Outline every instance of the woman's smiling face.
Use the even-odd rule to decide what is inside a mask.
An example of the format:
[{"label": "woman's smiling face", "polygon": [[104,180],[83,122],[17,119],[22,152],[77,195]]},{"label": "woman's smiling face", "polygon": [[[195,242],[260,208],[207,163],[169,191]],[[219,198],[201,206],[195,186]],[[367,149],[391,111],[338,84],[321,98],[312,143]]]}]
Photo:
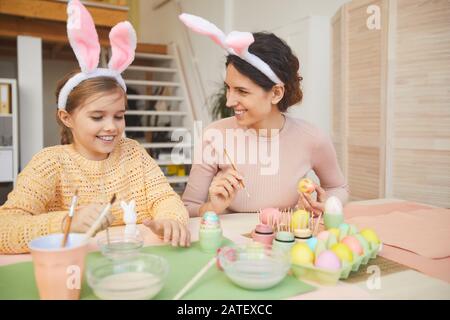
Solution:
[{"label": "woman's smiling face", "polygon": [[271,91],[266,91],[247,77],[242,74],[230,63],[227,67],[227,72],[225,80],[225,85],[227,89],[227,107],[233,108],[236,119],[239,125],[258,128],[260,122],[264,122],[270,114],[273,108]]},{"label": "woman's smiling face", "polygon": [[273,90],[266,91],[255,83],[249,78],[240,73],[232,64],[227,65],[225,84],[227,91],[226,97],[227,101],[226,106],[232,108],[233,108],[236,119],[239,125],[256,129],[267,128],[266,124],[273,114],[279,113],[277,106],[273,103],[275,98],[278,102],[279,100]]}]

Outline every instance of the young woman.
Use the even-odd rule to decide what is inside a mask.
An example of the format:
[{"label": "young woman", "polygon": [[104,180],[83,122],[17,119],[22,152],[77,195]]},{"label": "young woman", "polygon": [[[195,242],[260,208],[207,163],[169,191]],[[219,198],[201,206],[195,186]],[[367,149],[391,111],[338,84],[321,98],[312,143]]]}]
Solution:
[{"label": "young woman", "polygon": [[[201,148],[193,165],[186,190],[182,198],[191,216],[198,216],[209,210],[219,213],[234,212],[254,212],[267,207],[290,208],[297,206],[318,214],[323,211],[326,198],[332,195],[338,196],[343,203],[347,202],[348,192],[346,182],[338,164],[334,147],[329,137],[315,126],[305,121],[288,117],[285,113],[289,107],[303,100],[300,87],[299,62],[288,45],[272,33],[249,33],[233,32],[226,36],[212,24],[198,17],[184,14],[179,17],[186,25],[195,31],[209,36],[229,52],[226,62],[226,72],[225,85],[227,89],[227,107],[234,109],[234,116],[215,122],[205,129]],[[312,169],[320,180],[320,185],[316,185],[316,198],[297,192],[297,183]],[[266,156],[261,150],[271,150]],[[231,162],[235,163],[235,171]]]}]

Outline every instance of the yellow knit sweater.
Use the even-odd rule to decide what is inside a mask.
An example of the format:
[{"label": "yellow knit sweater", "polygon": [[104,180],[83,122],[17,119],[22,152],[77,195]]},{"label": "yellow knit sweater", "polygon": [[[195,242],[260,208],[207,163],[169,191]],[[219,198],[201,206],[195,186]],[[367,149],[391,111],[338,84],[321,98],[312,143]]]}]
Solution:
[{"label": "yellow knit sweater", "polygon": [[173,190],[157,164],[136,141],[124,137],[107,159],[100,161],[88,160],[78,153],[72,145],[61,145],[45,148],[34,156],[18,177],[16,185],[4,205],[0,207],[0,253],[21,253],[28,252],[28,242],[37,236],[61,232],[63,218],[67,215],[74,192],[78,189],[78,206],[87,205],[91,203],[107,203],[113,194],[117,194],[117,200],[111,209],[115,219],[114,225],[124,224],[120,202],[135,199],[138,224],[147,218],[157,219],[164,218],[174,219],[184,224],[188,221],[188,214],[180,198]]}]

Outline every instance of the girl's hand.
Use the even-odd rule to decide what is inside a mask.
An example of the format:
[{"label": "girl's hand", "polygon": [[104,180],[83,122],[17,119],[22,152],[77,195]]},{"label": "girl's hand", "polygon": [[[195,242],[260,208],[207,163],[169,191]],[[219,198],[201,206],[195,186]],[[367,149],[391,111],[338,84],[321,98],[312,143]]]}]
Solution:
[{"label": "girl's hand", "polygon": [[325,203],[326,193],[323,188],[316,184],[314,184],[316,193],[317,193],[317,198],[315,201],[312,197],[311,194],[305,193],[299,193],[299,199],[297,205],[300,208],[304,208],[307,212],[312,212],[315,217],[316,217],[323,213],[325,209]]},{"label": "girl's hand", "polygon": [[[71,227],[71,232],[78,233],[86,233],[89,229],[99,217],[105,206],[100,204],[91,204],[86,206],[81,206],[77,208],[72,220]],[[110,211],[109,211],[98,228],[95,231],[95,233],[105,229],[111,225],[114,221],[114,217]]]},{"label": "girl's hand", "polygon": [[209,201],[202,207],[215,212],[218,214],[223,213],[227,209],[234,199],[237,191],[241,188],[240,183],[244,178],[236,171],[231,168],[228,169],[220,172],[214,177],[211,183],[209,190]]},{"label": "girl's hand", "polygon": [[154,220],[150,219],[143,220],[144,225],[148,227],[156,234],[167,243],[171,242],[172,246],[176,247],[179,245],[182,247],[189,247],[191,243],[190,242],[190,233],[187,227],[178,222],[174,220],[168,219],[158,219]]}]

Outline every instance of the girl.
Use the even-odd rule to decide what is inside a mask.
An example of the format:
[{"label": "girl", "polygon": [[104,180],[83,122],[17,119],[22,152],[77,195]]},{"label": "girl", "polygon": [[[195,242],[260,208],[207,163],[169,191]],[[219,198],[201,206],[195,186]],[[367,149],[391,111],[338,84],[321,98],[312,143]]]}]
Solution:
[{"label": "girl", "polygon": [[190,246],[190,238],[187,226],[188,214],[180,198],[172,189],[157,164],[137,142],[123,137],[125,125],[124,115],[126,110],[126,88],[120,74],[134,60],[135,38],[134,30],[129,22],[120,23],[111,30],[112,56],[107,69],[97,68],[100,48],[92,19],[79,0],[69,2],[73,12],[81,13],[81,27],[68,30],[69,39],[80,64],[81,72],[68,74],[58,85],[56,93],[58,105],[57,118],[62,128],[62,145],[45,148],[34,156],[18,177],[16,185],[5,204],[0,209],[0,253],[21,253],[29,251],[27,245],[32,238],[62,231],[74,191],[78,192],[78,206],[72,221],[71,232],[85,233],[98,217],[105,204],[114,193],[118,198],[107,217],[97,231],[104,229],[111,225],[123,225],[122,212],[118,203],[134,199],[136,203],[137,223],[143,223],[167,242],[171,241],[172,245]]},{"label": "girl", "polygon": [[[297,206],[302,207],[316,215],[323,211],[325,199],[331,195],[338,196],[344,204],[347,200],[348,194],[346,182],[337,162],[335,150],[328,136],[311,124],[305,121],[291,118],[285,115],[288,108],[302,100],[302,92],[300,88],[299,62],[287,44],[273,34],[267,33],[256,33],[232,32],[227,36],[215,26],[204,19],[183,13],[180,18],[188,27],[199,33],[208,35],[228,52],[225,79],[227,106],[233,109],[236,116],[217,121],[205,129],[200,158],[196,158],[191,171],[188,184],[183,196],[183,200],[191,216],[198,216],[209,210],[219,213],[230,212],[254,212],[267,207],[290,208]],[[320,185],[315,185],[318,199],[313,199],[310,195],[297,192],[297,183],[312,169],[320,180]],[[264,157],[262,150],[271,150],[271,157]],[[238,171],[234,170],[226,154],[229,154]],[[247,192],[241,190],[244,185]]]}]

